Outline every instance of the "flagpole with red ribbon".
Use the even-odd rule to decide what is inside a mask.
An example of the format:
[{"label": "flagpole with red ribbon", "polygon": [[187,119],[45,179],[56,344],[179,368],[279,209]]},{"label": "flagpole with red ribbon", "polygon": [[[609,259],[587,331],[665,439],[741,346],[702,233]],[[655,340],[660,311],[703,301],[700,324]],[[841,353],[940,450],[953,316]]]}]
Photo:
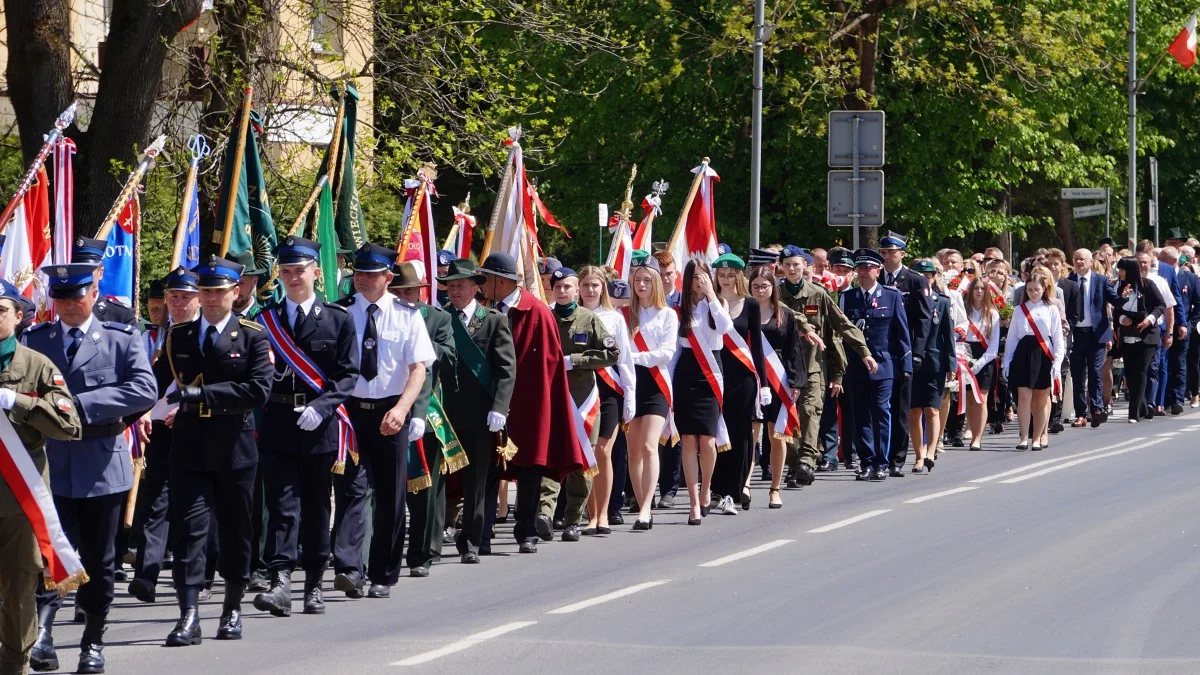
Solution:
[{"label": "flagpole with red ribbon", "polygon": [[34,159],[0,217],[0,233],[3,232],[21,201],[36,179],[38,172],[50,154],[63,136],[63,130],[73,122],[77,108],[77,102],[72,102],[55,120],[54,127],[46,137],[44,144]]}]

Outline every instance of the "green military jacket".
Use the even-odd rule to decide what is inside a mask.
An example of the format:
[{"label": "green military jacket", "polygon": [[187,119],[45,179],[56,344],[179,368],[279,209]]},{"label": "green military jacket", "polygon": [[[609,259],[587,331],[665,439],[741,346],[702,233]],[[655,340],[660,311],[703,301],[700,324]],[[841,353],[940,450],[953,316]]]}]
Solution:
[{"label": "green military jacket", "polygon": [[564,318],[555,311],[564,356],[569,357],[570,367],[567,373],[569,387],[574,401],[578,405],[584,402],[595,384],[595,370],[617,364],[620,354],[615,338],[609,334],[601,319],[591,310],[579,306]]},{"label": "green military jacket", "polygon": [[828,382],[840,384],[845,371],[846,359],[843,343],[864,358],[870,355],[864,335],[841,311],[837,303],[820,284],[805,280],[796,294],[789,292],[786,285],[781,285],[779,289],[781,301],[794,312],[801,336],[813,331],[820,335],[826,346],[825,351],[805,342],[804,347],[809,377],[823,372]]}]

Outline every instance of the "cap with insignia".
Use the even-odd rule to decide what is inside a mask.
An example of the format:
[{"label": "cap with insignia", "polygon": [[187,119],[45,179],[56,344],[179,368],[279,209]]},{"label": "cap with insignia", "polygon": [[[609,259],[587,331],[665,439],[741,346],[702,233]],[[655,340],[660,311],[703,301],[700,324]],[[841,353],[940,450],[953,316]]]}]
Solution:
[{"label": "cap with insignia", "polygon": [[372,243],[365,243],[354,253],[353,268],[355,272],[373,273],[378,272],[387,272],[395,264],[398,255],[395,250]]},{"label": "cap with insignia", "polygon": [[241,264],[213,255],[208,262],[197,267],[195,272],[198,277],[198,287],[202,289],[217,289],[230,287],[239,283],[243,268]]},{"label": "cap with insignia", "polygon": [[642,250],[636,250],[632,253],[631,260],[631,267],[648,267],[660,272],[660,267],[658,261],[648,251]]},{"label": "cap with insignia", "polygon": [[724,243],[718,243],[717,250],[718,256],[721,256],[732,253],[732,248],[728,244]]},{"label": "cap with insignia", "polygon": [[907,237],[889,230],[887,235],[880,240],[879,250],[906,250],[907,244]]},{"label": "cap with insignia", "polygon": [[165,290],[170,290],[192,292],[198,292],[198,278],[197,274],[180,265],[174,270],[164,277],[161,283]]},{"label": "cap with insignia", "polygon": [[577,273],[572,269],[564,266],[561,266],[550,273],[551,285],[570,277],[578,277]]},{"label": "cap with insignia", "polygon": [[49,294],[52,299],[71,299],[81,297],[87,293],[94,281],[93,273],[96,267],[94,264],[82,263],[74,263],[63,265],[52,265],[41,268],[42,272],[46,274],[49,280]]},{"label": "cap with insignia", "polygon": [[456,259],[455,253],[449,250],[442,250],[437,253],[437,266],[447,266]]},{"label": "cap with insignia", "polygon": [[912,265],[912,269],[918,273],[929,274],[936,274],[937,272],[935,265],[930,259],[920,259]]},{"label": "cap with insignia", "polygon": [[236,254],[230,252],[225,255],[225,259],[243,265],[241,276],[259,276],[269,274],[270,270],[259,266],[252,250],[246,250]]},{"label": "cap with insignia", "polygon": [[154,279],[149,282],[148,286],[147,299],[163,299],[165,290],[163,280],[159,279]]},{"label": "cap with insignia", "polygon": [[32,321],[37,312],[37,307],[29,298],[25,297],[15,285],[6,280],[0,279],[0,298],[4,298],[12,300],[20,311],[25,315],[23,321],[27,322]]},{"label": "cap with insignia", "polygon": [[779,256],[780,261],[793,257],[800,257],[808,264],[813,264],[813,257],[806,249],[793,245],[788,245],[784,247]]},{"label": "cap with insignia", "polygon": [[607,283],[607,288],[610,298],[618,300],[625,300],[630,298],[631,289],[628,283],[622,279],[615,279]]},{"label": "cap with insignia", "polygon": [[747,266],[754,267],[773,264],[778,262],[779,254],[774,252],[755,248],[751,248],[748,253],[747,262]]},{"label": "cap with insignia", "polygon": [[289,236],[276,247],[275,253],[278,265],[304,265],[317,261],[321,247],[321,244],[311,240],[296,236]]},{"label": "cap with insignia", "polygon": [[711,265],[713,269],[727,268],[739,270],[744,270],[747,264],[739,257],[731,253],[725,253],[716,258]]},{"label": "cap with insignia", "polygon": [[558,259],[551,257],[545,257],[538,262],[539,275],[552,274],[557,270],[563,267],[562,263]]},{"label": "cap with insignia", "polygon": [[423,280],[422,267],[411,261],[403,261],[392,266],[394,278],[388,288],[418,288],[427,286],[427,283]]},{"label": "cap with insignia", "polygon": [[1187,238],[1184,234],[1181,228],[1175,227],[1177,228],[1171,228],[1167,230],[1165,237],[1166,240],[1184,240]]},{"label": "cap with insignia", "polygon": [[105,256],[107,245],[106,240],[91,239],[83,237],[76,237],[72,251],[72,261],[75,263],[87,263],[98,264],[102,262]]},{"label": "cap with insignia", "polygon": [[837,266],[849,268],[855,267],[855,260],[853,254],[850,250],[842,248],[836,248],[829,253],[829,261],[831,266]]},{"label": "cap with insignia", "polygon": [[859,248],[854,253],[854,261],[856,266],[867,266],[882,267],[883,261],[882,255],[877,251],[867,248]]}]

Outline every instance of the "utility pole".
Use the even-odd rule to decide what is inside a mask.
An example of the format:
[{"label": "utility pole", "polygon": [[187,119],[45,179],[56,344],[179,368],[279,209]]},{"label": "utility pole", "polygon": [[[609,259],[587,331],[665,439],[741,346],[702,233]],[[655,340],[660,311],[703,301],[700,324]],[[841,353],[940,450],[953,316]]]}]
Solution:
[{"label": "utility pole", "polygon": [[1137,241],[1137,183],[1136,179],[1137,169],[1137,88],[1137,18],[1136,14],[1137,0],[1129,0],[1128,67],[1128,177],[1128,200],[1127,204],[1128,214],[1127,231],[1128,247],[1133,250]]},{"label": "utility pole", "polygon": [[761,152],[762,148],[763,69],[763,61],[764,43],[767,31],[765,23],[765,0],[755,0],[753,58],[752,140],[751,189],[750,202],[751,214],[749,243],[751,248],[758,248],[760,241]]}]

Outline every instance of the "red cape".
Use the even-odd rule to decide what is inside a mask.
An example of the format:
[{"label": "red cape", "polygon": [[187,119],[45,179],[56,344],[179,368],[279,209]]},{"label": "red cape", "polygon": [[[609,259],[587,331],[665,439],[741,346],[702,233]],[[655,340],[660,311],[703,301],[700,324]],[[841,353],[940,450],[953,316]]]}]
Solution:
[{"label": "red cape", "polygon": [[546,476],[559,481],[569,473],[584,468],[585,459],[575,431],[573,408],[556,317],[548,307],[523,290],[517,305],[508,311],[516,353],[516,380],[507,422],[508,435],[519,450],[511,464],[521,467],[544,466]]}]

